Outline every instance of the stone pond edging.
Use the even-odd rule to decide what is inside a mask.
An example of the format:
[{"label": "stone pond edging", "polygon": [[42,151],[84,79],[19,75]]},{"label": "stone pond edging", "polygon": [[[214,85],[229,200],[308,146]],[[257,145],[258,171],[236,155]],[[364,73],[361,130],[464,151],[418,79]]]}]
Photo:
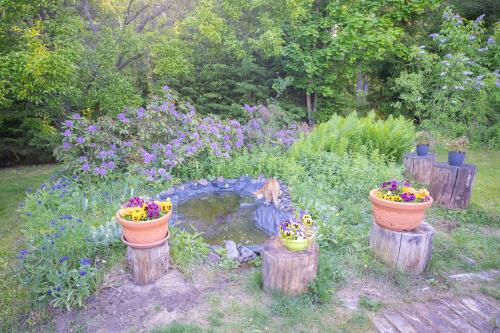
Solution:
[{"label": "stone pond edging", "polygon": [[[183,183],[177,185],[161,192],[157,195],[158,199],[163,200],[170,196],[174,208],[170,223],[174,224],[182,217],[177,212],[175,208],[179,204],[202,195],[220,193],[233,193],[242,196],[255,196],[252,194],[263,186],[266,179],[262,175],[255,179],[248,176],[243,176],[233,179],[226,179],[221,176],[211,181],[205,179]],[[272,236],[277,234],[277,229],[280,223],[292,217],[293,208],[287,186],[283,183],[279,182],[282,193],[280,197],[280,204],[278,208],[273,205],[264,205],[264,199],[256,199],[257,207],[254,213],[253,219],[256,226],[268,235]],[[227,256],[242,262],[250,260],[256,255],[260,255],[261,248],[261,244],[240,246],[229,239],[226,243]],[[208,260],[213,261],[216,259],[214,255],[216,247],[210,245],[211,253]]]}]

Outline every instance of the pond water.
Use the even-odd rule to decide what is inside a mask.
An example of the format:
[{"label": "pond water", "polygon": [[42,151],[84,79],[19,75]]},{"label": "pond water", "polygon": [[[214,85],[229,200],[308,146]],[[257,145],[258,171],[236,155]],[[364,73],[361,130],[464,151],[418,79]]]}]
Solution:
[{"label": "pond water", "polygon": [[232,193],[217,193],[198,197],[181,203],[177,206],[178,224],[181,229],[192,231],[194,230],[203,233],[206,242],[210,244],[222,244],[224,240],[231,240],[241,244],[262,244],[268,236],[254,225],[254,213],[257,206],[253,197],[247,196],[242,196]]}]

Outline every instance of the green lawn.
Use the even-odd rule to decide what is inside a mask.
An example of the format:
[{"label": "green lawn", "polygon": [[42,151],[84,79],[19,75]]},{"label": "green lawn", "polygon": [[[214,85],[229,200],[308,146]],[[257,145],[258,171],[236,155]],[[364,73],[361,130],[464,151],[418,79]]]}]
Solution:
[{"label": "green lawn", "polygon": [[[500,200],[498,196],[500,189],[500,151],[495,151],[484,149],[475,149],[467,152],[465,163],[468,163],[476,165],[477,171],[473,192],[471,199],[471,203],[481,208],[490,214],[500,217]],[[437,146],[436,149],[439,161],[447,161],[447,150],[441,146]]]},{"label": "green lawn", "polygon": [[22,221],[16,211],[19,205],[23,200],[27,187],[36,188],[39,184],[48,179],[51,174],[56,170],[56,165],[51,164],[49,165],[27,166],[0,169],[0,184],[2,184],[2,191],[0,191],[0,255],[5,255],[14,251],[16,247],[15,243],[19,236],[20,226]]}]

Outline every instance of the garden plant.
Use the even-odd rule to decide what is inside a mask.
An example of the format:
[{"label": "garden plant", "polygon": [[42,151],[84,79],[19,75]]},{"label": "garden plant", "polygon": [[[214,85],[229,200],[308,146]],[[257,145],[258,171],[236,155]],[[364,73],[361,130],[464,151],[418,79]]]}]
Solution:
[{"label": "garden plant", "polygon": [[[493,310],[499,303],[498,272],[500,268],[500,213],[497,194],[500,189],[500,77],[499,18],[493,2],[442,1],[238,1],[234,0],[170,1],[151,0],[75,1],[2,1],[0,21],[0,181],[0,332],[299,332],[372,332],[394,312],[428,309],[427,320],[447,313],[446,303],[476,304],[478,324],[496,329]],[[177,207],[172,189],[209,186],[222,193],[239,178],[256,187],[273,178],[290,205],[290,218],[276,220],[276,239],[294,256],[318,244],[317,273],[301,295],[291,297],[279,291],[264,291],[262,244],[209,244],[203,233],[174,219]],[[425,224],[434,231],[428,267],[418,276],[384,264],[369,248],[372,224],[403,234]],[[416,149],[419,158],[434,158],[449,170],[474,167],[469,207],[462,209],[441,208],[430,184],[418,184],[404,170],[403,157]],[[132,284],[126,262],[127,245],[164,244],[168,238],[169,269],[156,284],[143,287]],[[261,209],[281,210],[279,200]],[[250,260],[239,260],[244,250],[251,253]],[[156,238],[141,238],[152,229]]]}]

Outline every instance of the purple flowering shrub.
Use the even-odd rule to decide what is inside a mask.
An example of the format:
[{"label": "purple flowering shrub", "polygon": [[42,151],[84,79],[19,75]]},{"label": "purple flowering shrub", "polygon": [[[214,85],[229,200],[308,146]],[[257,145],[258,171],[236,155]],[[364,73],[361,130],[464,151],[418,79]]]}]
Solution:
[{"label": "purple flowering shrub", "polygon": [[267,106],[262,105],[252,106],[245,104],[243,108],[247,111],[248,119],[247,123],[243,127],[244,133],[250,147],[257,145],[291,146],[297,139],[300,133],[308,132],[310,129],[306,123],[286,122],[287,117],[285,113],[278,105],[274,104]]},{"label": "purple flowering shrub", "polygon": [[285,125],[277,121],[278,117],[274,107],[269,109],[263,106],[253,107],[245,106],[250,118],[245,126],[234,120],[222,120],[214,116],[202,116],[197,114],[193,106],[188,103],[178,104],[169,91],[169,87],[165,87],[166,99],[162,101],[156,97],[148,107],[134,110],[126,109],[116,117],[104,116],[93,122],[76,114],[63,123],[63,143],[56,151],[57,156],[72,172],[104,177],[117,170],[138,172],[150,180],[169,180],[172,176],[172,170],[180,164],[198,157],[212,156],[218,158],[229,158],[233,152],[258,145],[267,144],[287,146],[294,142],[301,127],[293,123],[285,127],[277,127]]},{"label": "purple flowering shrub", "polygon": [[[468,20],[457,15],[448,9],[444,12],[440,31],[429,35],[429,44],[414,48],[411,56],[415,64],[415,70],[408,72],[403,72],[400,77],[396,79],[396,89],[399,93],[399,101],[392,105],[409,116],[419,118],[425,127],[450,131],[453,136],[463,135],[476,136],[481,135],[480,127],[487,127],[494,122],[499,113],[495,111],[495,103],[500,93],[500,73],[498,69],[498,55],[500,50],[496,36],[489,36],[484,26],[484,14],[474,20]],[[496,35],[500,32],[497,28]]]}]

